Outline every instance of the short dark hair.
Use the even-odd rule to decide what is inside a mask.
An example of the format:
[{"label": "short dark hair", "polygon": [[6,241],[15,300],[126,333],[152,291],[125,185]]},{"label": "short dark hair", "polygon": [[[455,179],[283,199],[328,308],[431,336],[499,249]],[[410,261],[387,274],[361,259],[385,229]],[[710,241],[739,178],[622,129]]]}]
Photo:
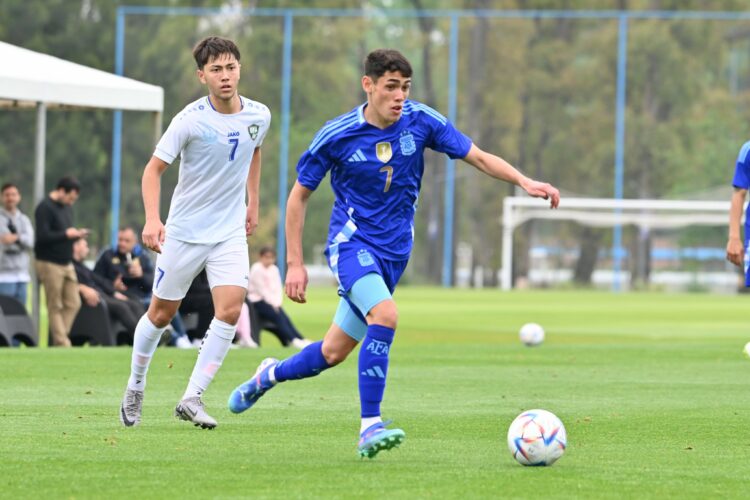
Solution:
[{"label": "short dark hair", "polygon": [[260,257],[262,257],[268,254],[271,254],[276,255],[275,251],[272,247],[268,246],[264,246],[262,247],[261,247],[258,253]]},{"label": "short dark hair", "polygon": [[399,72],[403,76],[407,78],[412,76],[412,68],[410,63],[399,51],[392,49],[378,49],[369,53],[364,61],[364,69],[365,75],[370,77],[375,81],[387,72]]},{"label": "short dark hair", "polygon": [[232,40],[214,36],[210,36],[205,38],[197,43],[193,50],[193,55],[198,69],[202,69],[210,60],[218,58],[221,54],[231,54],[240,62],[240,53],[238,48]]},{"label": "short dark hair", "polygon": [[7,189],[14,188],[15,188],[20,191],[20,190],[17,185],[11,182],[9,182],[4,184],[3,184],[1,188],[0,189],[0,193],[4,193]]},{"label": "short dark hair", "polygon": [[80,193],[80,184],[78,180],[74,177],[70,176],[66,176],[57,181],[56,189],[63,189],[67,193],[74,191]]}]

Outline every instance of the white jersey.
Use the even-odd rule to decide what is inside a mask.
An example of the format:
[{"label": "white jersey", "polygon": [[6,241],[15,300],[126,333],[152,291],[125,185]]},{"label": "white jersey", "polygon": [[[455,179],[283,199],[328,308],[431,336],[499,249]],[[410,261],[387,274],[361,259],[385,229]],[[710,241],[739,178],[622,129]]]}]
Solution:
[{"label": "white jersey", "polygon": [[269,109],[262,104],[240,96],[242,109],[236,114],[223,114],[216,111],[207,96],[203,97],[184,108],[172,121],[156,147],[154,155],[170,165],[181,154],[178,182],[173,194],[166,224],[166,237],[186,242],[201,244],[216,243],[235,238],[245,238],[246,204],[245,200],[247,180],[251,161],[256,148],[260,147],[269,128],[271,117]]}]

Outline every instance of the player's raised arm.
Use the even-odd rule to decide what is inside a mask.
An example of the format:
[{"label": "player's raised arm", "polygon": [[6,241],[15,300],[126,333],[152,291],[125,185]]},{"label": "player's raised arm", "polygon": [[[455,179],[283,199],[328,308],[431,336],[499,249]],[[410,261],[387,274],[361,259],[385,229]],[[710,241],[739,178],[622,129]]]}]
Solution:
[{"label": "player's raised arm", "polygon": [[247,196],[246,233],[248,235],[252,235],[258,224],[259,220],[259,188],[261,172],[262,157],[260,148],[259,147],[254,150],[247,181]]},{"label": "player's raised arm", "polygon": [[726,254],[729,261],[738,266],[743,266],[744,248],[741,235],[741,226],[742,214],[747,191],[748,190],[735,187],[731,199],[730,212],[729,233]]},{"label": "player's raised arm", "polygon": [[289,196],[287,204],[285,225],[287,246],[287,271],[285,289],[287,296],[292,300],[299,303],[306,303],[305,293],[308,282],[307,272],[304,266],[302,239],[307,203],[313,191],[302,186],[299,182],[295,182]]},{"label": "player's raised arm", "polygon": [[142,193],[146,219],[142,235],[142,243],[148,248],[158,253],[161,253],[161,246],[164,242],[165,236],[165,229],[159,214],[160,190],[160,182],[161,176],[168,166],[168,164],[156,156],[152,156],[145,168],[142,178]]},{"label": "player's raised arm", "polygon": [[550,208],[558,208],[560,197],[558,189],[548,183],[536,181],[525,176],[510,164],[498,156],[488,153],[482,150],[473,144],[464,160],[479,170],[493,177],[519,186],[525,190],[530,196],[550,199]]}]

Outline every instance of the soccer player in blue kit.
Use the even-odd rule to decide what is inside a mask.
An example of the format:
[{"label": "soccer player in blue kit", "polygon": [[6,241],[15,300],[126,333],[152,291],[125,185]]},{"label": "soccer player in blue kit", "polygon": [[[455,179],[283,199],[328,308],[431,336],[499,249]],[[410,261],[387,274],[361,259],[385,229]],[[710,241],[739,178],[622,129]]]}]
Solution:
[{"label": "soccer player in blue kit", "polygon": [[746,217],[745,224],[745,237],[743,245],[742,232],[742,221],[743,209],[748,189],[750,188],[750,140],[741,147],[736,161],[735,172],[732,183],[733,191],[730,207],[730,213],[729,234],[727,246],[727,260],[740,267],[744,266],[745,278],[745,286],[750,288],[750,256],[746,255],[750,236],[750,217]]},{"label": "soccer player in blue kit", "polygon": [[329,170],[335,200],[330,222],[326,255],[339,284],[340,301],[332,324],[322,341],[311,344],[295,355],[282,361],[271,358],[264,359],[253,377],[233,391],[229,399],[229,409],[236,413],[247,410],[266,392],[280,382],[311,377],[342,362],[361,341],[358,364],[361,423],[358,451],[360,456],[372,458],[379,452],[399,445],[405,437],[403,430],[389,427],[381,418],[380,406],[385,389],[390,351],[398,321],[397,307],[392,295],[408,261],[413,242],[413,223],[424,167],[423,150],[429,148],[463,160],[490,176],[518,185],[531,196],[549,199],[552,209],[559,205],[559,191],[551,185],[529,179],[499,157],[482,151],[440,114],[426,105],[408,99],[411,85],[412,68],[406,58],[396,50],[380,49],[370,53],[365,60],[362,87],[367,96],[367,103],[327,123],[317,134],[297,165],[298,178],[288,198],[286,222],[288,268],[285,292],[292,301],[306,302],[307,273],[303,262],[302,237],[307,201]]}]

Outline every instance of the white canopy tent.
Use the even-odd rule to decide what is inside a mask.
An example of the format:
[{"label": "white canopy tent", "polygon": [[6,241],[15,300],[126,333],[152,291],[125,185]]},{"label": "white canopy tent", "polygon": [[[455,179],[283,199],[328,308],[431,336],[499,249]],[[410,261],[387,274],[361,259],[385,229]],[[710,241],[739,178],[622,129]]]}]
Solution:
[{"label": "white canopy tent", "polygon": [[157,134],[161,127],[161,114],[163,110],[163,88],[74,63],[48,55],[0,42],[0,59],[3,63],[0,67],[0,107],[37,107],[36,161],[34,199],[36,205],[44,194],[44,173],[46,122],[46,109],[52,107],[71,107],[100,108],[120,110],[149,111],[155,113]]},{"label": "white canopy tent", "polygon": [[[161,116],[163,109],[164,92],[161,87],[148,84],[5,43],[0,41],[0,96],[0,108],[37,107],[34,190],[34,207],[38,204],[44,195],[46,126],[46,109],[54,107],[77,108],[100,108],[118,110],[146,111],[154,113],[155,135],[157,139],[161,131]],[[113,137],[112,180],[112,227],[117,228],[119,224],[120,161],[119,138],[120,131],[116,130]],[[35,293],[33,317],[38,320],[38,294]]]}]

